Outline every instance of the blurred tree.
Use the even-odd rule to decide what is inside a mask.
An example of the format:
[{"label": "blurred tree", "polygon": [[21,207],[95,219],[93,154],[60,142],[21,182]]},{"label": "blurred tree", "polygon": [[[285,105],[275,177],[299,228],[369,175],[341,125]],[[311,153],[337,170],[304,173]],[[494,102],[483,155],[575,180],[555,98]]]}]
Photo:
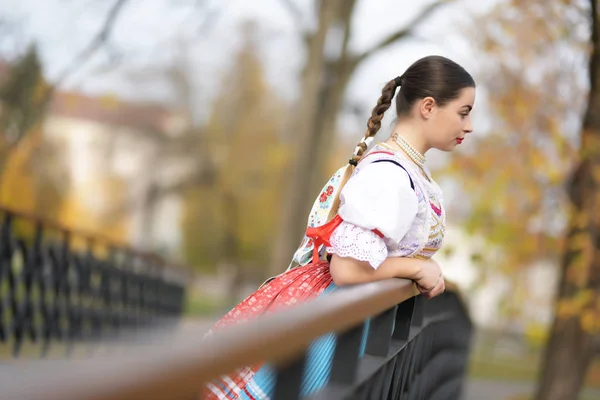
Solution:
[{"label": "blurred tree", "polygon": [[54,89],[67,78],[96,52],[108,38],[115,20],[126,0],[116,0],[105,20],[102,28],[87,47],[81,52],[59,76],[55,82],[49,84],[44,77],[43,70],[35,45],[30,45],[24,55],[11,65],[0,87],[0,191],[2,204],[24,211],[33,212],[39,216],[53,218],[57,216],[61,207],[61,193],[65,193],[67,185],[60,149],[44,139],[41,124],[46,109]]},{"label": "blurred tree", "polygon": [[[62,148],[45,140],[43,133],[39,127],[35,127],[17,144],[7,157],[0,181],[0,204],[15,210],[31,213],[39,217],[57,220],[62,207],[68,185],[64,155]],[[33,224],[17,221],[17,231],[26,237],[32,237],[34,230]]]},{"label": "blurred tree", "polygon": [[35,184],[30,161],[34,149],[42,133],[38,131],[19,144],[15,146],[15,150],[9,155],[5,161],[5,166],[2,172],[0,190],[0,203],[12,208],[28,212],[33,212],[36,207]]},{"label": "blurred tree", "polygon": [[49,86],[43,77],[43,72],[38,56],[36,47],[31,45],[25,55],[9,68],[6,79],[0,88],[0,173],[8,159],[10,153],[33,127],[39,123],[43,115],[44,95]]},{"label": "blurred tree", "polygon": [[35,210],[36,214],[44,218],[55,220],[59,220],[59,213],[70,187],[70,176],[68,172],[69,165],[66,155],[66,143],[55,141],[51,141],[44,137],[42,137],[39,144],[32,151],[31,157],[29,161],[31,170],[35,178],[35,195],[34,197],[36,205]]},{"label": "blurred tree", "polygon": [[[185,211],[182,221],[185,234],[185,251],[188,261],[193,265],[209,266],[213,269],[215,264],[228,265],[239,279],[234,279],[237,285],[243,281],[244,266],[253,269],[262,277],[272,242],[280,207],[279,195],[283,177],[282,172],[289,160],[290,148],[284,144],[281,136],[282,122],[285,109],[281,99],[269,87],[264,77],[254,25],[248,24],[243,27],[245,42],[232,63],[232,69],[225,75],[221,91],[216,99],[201,142],[204,149],[203,156],[215,171],[210,183],[194,188],[187,192]],[[233,287],[230,293],[236,294],[240,291]]]},{"label": "blurred tree", "polygon": [[586,82],[581,73],[586,57],[585,50],[586,32],[580,28],[586,21],[585,11],[567,1],[530,1],[510,0],[502,2],[488,14],[476,18],[484,22],[485,30],[467,31],[478,49],[487,55],[482,59],[477,103],[487,105],[492,112],[489,118],[491,129],[483,134],[469,135],[465,143],[436,174],[442,179],[449,177],[464,195],[459,202],[449,202],[450,214],[472,234],[483,235],[490,242],[505,249],[500,266],[510,269],[542,259],[556,260],[560,252],[561,237],[567,219],[565,181],[575,162],[578,139],[579,120],[584,109]]},{"label": "blurred tree", "polygon": [[[468,28],[466,34],[483,54],[477,79],[479,83],[477,104],[492,111],[486,118],[491,127],[486,132],[469,135],[465,143],[449,157],[448,163],[435,173],[442,182],[453,188],[460,201],[448,201],[449,215],[472,235],[482,237],[498,251],[491,255],[486,255],[481,267],[496,270],[500,269],[519,286],[520,274],[514,273],[516,268],[527,267],[540,261],[556,264],[564,243],[563,234],[568,216],[565,182],[576,161],[580,122],[585,106],[586,77],[581,72],[585,66],[588,37],[586,27],[587,13],[586,4],[560,1],[530,1],[508,0],[500,3],[486,14],[477,16],[477,28]],[[521,309],[519,300],[512,292],[506,294],[513,308]]]},{"label": "blurred tree", "polygon": [[49,100],[54,89],[62,84],[86,63],[90,60],[92,56],[105,46],[111,35],[113,29],[121,12],[129,0],[115,0],[104,18],[103,23],[99,31],[93,36],[88,44],[84,49],[77,53],[73,59],[58,75],[51,88],[46,94],[46,100]]},{"label": "blurred tree", "polygon": [[[598,296],[600,273],[593,249],[597,249],[595,207],[597,184],[592,175],[600,153],[589,145],[596,143],[600,130],[596,115],[600,112],[596,83],[598,74],[598,32],[592,33],[593,51],[589,78],[581,74],[587,57],[590,13],[596,30],[596,4],[583,1],[506,0],[500,3],[487,15],[478,17],[477,30],[468,34],[485,54],[479,81],[485,82],[485,90],[478,90],[479,103],[487,103],[493,112],[491,132],[467,139],[466,147],[452,156],[449,167],[439,172],[452,178],[454,185],[461,185],[461,202],[454,202],[453,214],[465,221],[464,226],[472,233],[483,236],[504,251],[500,266],[509,271],[541,259],[557,262],[563,252],[562,273],[555,321],[542,366],[542,373],[537,400],[576,398],[595,350],[593,338],[598,333]],[[569,188],[571,205],[565,195],[565,183],[575,166],[575,179]],[[592,87],[583,128],[580,128],[581,115],[585,112],[588,81]],[[568,225],[566,238],[561,237]],[[583,143],[578,155],[579,141]]]},{"label": "blurred tree", "polygon": [[0,131],[3,135],[0,139],[0,168],[8,153],[27,133],[29,129],[41,120],[54,89],[66,80],[92,56],[106,41],[121,10],[128,0],[116,0],[107,15],[101,29],[82,52],[78,53],[69,65],[62,71],[54,82],[50,83],[45,80],[41,63],[35,45],[31,44],[25,54],[10,67],[7,78],[0,88]]},{"label": "blurred tree", "polygon": [[[61,164],[60,149],[51,148],[52,145],[45,140],[41,126],[44,107],[44,95],[49,86],[44,78],[36,47],[31,45],[23,57],[10,66],[0,90],[0,203],[17,210],[34,213],[43,217],[54,217],[60,206],[59,192],[64,188],[59,181],[65,166]],[[29,235],[33,234],[33,226],[26,224],[20,227],[22,234]]]},{"label": "blurred tree", "polygon": [[[316,0],[317,16],[316,29],[312,30],[304,29],[303,17],[292,0],[282,0],[282,4],[287,7],[302,31],[306,49],[306,59],[302,73],[301,92],[290,129],[294,134],[295,159],[288,174],[289,178],[283,198],[284,206],[270,265],[270,274],[280,274],[287,266],[306,228],[306,217],[311,204],[323,183],[324,172],[336,132],[336,121],[344,99],[346,88],[358,66],[372,55],[381,50],[410,36],[416,27],[429,17],[437,9],[451,0],[435,1],[426,6],[405,26],[390,34],[371,48],[359,54],[352,53],[348,47],[352,33],[352,18],[356,4],[356,0]],[[332,38],[341,38],[335,49],[326,48],[326,42],[333,43]]]},{"label": "blurred tree", "polygon": [[561,268],[561,278],[554,321],[547,346],[541,364],[541,375],[536,396],[536,400],[546,400],[573,399],[577,398],[592,360],[597,356],[600,344],[600,84],[600,24],[597,0],[590,0],[588,10],[591,23],[591,54],[589,58],[589,86],[588,102],[581,131],[581,143],[577,165],[571,177],[568,190],[570,203],[569,212],[569,223]]}]

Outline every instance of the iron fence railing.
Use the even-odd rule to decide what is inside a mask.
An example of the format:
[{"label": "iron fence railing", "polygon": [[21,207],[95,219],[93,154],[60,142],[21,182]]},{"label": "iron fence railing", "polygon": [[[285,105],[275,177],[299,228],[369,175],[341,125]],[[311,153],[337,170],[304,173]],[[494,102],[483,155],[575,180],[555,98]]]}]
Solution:
[{"label": "iron fence railing", "polygon": [[70,230],[55,223],[0,207],[0,340],[7,353],[18,356],[26,349],[34,356],[47,355],[53,343],[60,343],[68,354],[78,342],[94,342],[176,318],[181,314],[183,301],[185,273],[169,267],[161,258],[115,244],[104,238]]},{"label": "iron fence railing", "polygon": [[[389,280],[345,288],[325,296],[225,328],[205,338],[196,331],[174,337],[170,334],[156,338],[147,348],[106,358],[82,360],[75,364],[52,362],[29,368],[14,368],[0,375],[0,384],[3,388],[3,398],[41,400],[65,399],[96,400],[199,399],[203,384],[240,367],[268,362],[277,370],[274,400],[312,399],[379,399],[459,400],[469,354],[472,324],[456,289],[452,287],[444,294],[430,301],[417,294],[411,281],[398,279]],[[307,397],[301,397],[300,390],[308,348],[318,337],[334,332],[337,339],[328,385]],[[360,358],[359,348],[364,330],[368,330],[365,354]]]},{"label": "iron fence railing", "polygon": [[[373,317],[367,327],[361,324],[339,335],[331,372],[330,382],[325,388],[306,399],[314,400],[337,399],[395,399],[456,400],[461,398],[462,384],[465,377],[469,353],[472,327],[468,317],[456,293],[448,292],[429,301],[421,296],[411,298]],[[280,371],[280,382],[300,382],[303,358],[298,357],[293,367]],[[276,399],[300,399],[298,392],[290,385],[280,385],[281,391],[276,394]],[[364,328],[369,329],[364,357],[358,359],[358,341]]]}]

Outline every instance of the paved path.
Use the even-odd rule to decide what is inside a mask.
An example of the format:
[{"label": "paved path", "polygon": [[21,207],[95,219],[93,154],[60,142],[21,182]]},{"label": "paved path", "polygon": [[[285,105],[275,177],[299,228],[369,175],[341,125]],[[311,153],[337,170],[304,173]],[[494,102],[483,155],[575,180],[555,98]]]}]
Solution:
[{"label": "paved path", "polygon": [[514,382],[506,383],[495,381],[488,381],[479,380],[475,381],[469,381],[466,386],[463,400],[504,400],[513,396],[530,392],[533,388],[532,384],[524,382]]},{"label": "paved path", "polygon": [[[506,382],[486,380],[471,380],[466,384],[463,400],[505,400],[517,395],[532,394],[534,389],[534,384],[529,382]],[[587,389],[583,391],[582,395],[592,399],[600,399],[600,390]]]}]

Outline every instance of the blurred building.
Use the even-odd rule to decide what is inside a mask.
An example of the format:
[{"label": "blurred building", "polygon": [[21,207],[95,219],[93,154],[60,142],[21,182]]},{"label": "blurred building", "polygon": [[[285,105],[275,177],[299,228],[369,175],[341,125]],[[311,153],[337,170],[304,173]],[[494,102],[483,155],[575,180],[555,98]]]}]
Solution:
[{"label": "blurred building", "polygon": [[160,172],[163,147],[168,138],[178,135],[188,127],[188,122],[182,113],[156,104],[142,104],[126,102],[111,96],[94,97],[74,92],[56,92],[45,118],[43,129],[47,139],[60,144],[67,160],[72,193],[70,195],[76,198],[91,214],[104,220],[126,221],[128,241],[139,247],[145,248],[150,246],[162,248],[167,251],[178,248],[180,239],[179,214],[179,200],[175,197],[167,197],[154,204],[150,199],[154,189],[162,184],[161,179],[167,179]]}]

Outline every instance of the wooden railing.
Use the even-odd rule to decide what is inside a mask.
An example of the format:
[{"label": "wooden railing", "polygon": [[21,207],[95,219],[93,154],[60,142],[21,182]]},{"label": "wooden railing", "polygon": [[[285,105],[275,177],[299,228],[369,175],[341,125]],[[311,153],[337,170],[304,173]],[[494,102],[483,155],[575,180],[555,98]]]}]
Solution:
[{"label": "wooden railing", "polygon": [[[10,368],[0,373],[1,399],[60,400],[66,399],[107,400],[190,399],[198,398],[202,384],[237,368],[267,361],[275,367],[277,376],[273,398],[291,400],[300,398],[300,386],[308,347],[316,338],[335,331],[337,337],[329,383],[321,390],[307,397],[311,399],[459,399],[468,357],[472,325],[456,289],[451,287],[446,293],[431,300],[417,294],[413,284],[408,280],[393,279],[338,290],[330,294],[285,310],[275,312],[220,330],[218,334],[203,338],[199,335],[159,336],[150,345],[108,357],[67,362],[49,361],[21,365],[17,368]],[[360,340],[366,325],[368,332],[364,357],[359,356]]]}]

